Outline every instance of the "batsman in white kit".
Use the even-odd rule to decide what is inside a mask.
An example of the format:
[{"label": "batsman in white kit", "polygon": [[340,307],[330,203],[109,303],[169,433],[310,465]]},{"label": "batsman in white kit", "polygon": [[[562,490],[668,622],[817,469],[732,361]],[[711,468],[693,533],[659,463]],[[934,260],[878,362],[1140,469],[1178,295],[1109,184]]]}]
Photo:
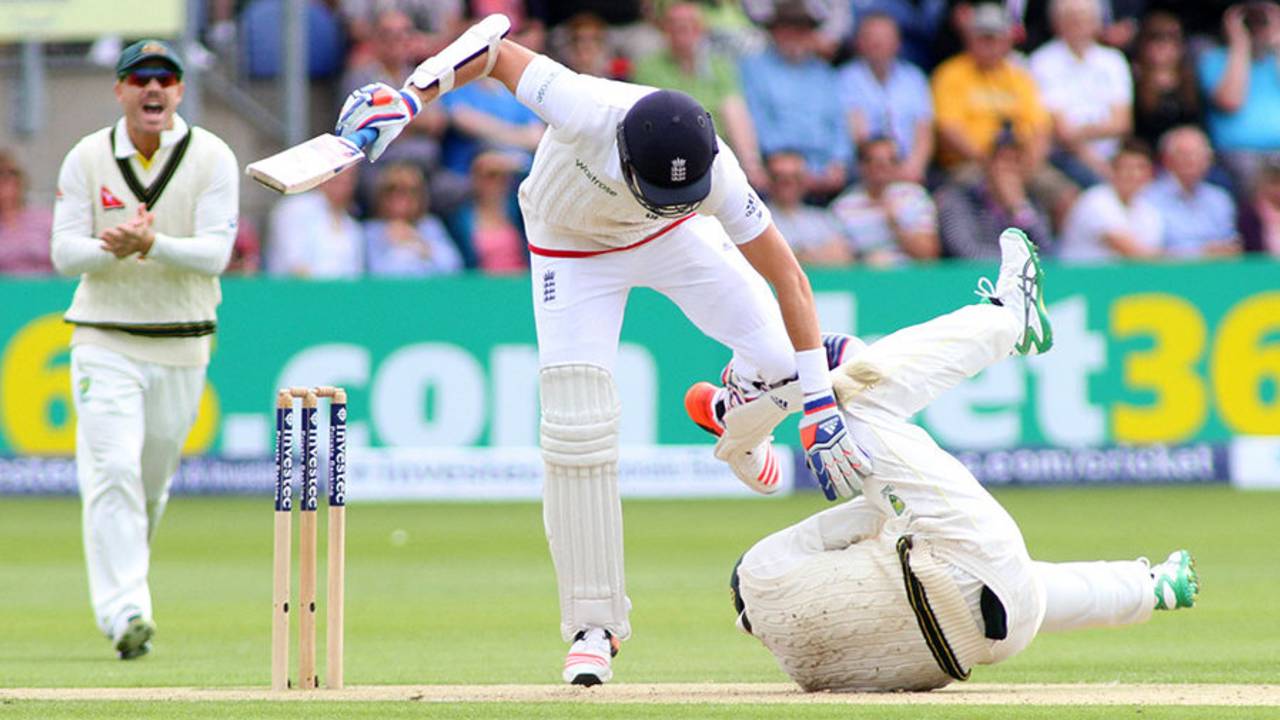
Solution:
[{"label": "batsman in white kit", "polygon": [[124,112],[118,123],[85,136],[69,151],[60,169],[51,243],[52,264],[63,274],[81,277],[65,320],[75,326],[71,339],[71,379],[76,418],[76,461],[91,604],[98,624],[123,660],[147,654],[155,628],[148,579],[150,544],[163,514],[184,441],[197,416],[220,298],[219,278],[231,255],[238,217],[239,166],[230,148],[212,132],[189,125],[175,112],[183,96],[183,62],[169,45],[159,40],[142,40],[124,49],[117,64],[115,94]]},{"label": "batsman in white kit", "polygon": [[[862,495],[762,539],[744,554],[730,576],[738,627],[761,640],[783,668],[804,690],[857,691],[929,690],[969,677],[972,667],[1006,660],[1027,647],[1037,633],[1141,623],[1155,611],[1193,606],[1200,586],[1190,553],[1179,549],[1155,567],[1145,561],[1047,563],[1031,560],[1017,523],[958,460],[944,451],[910,418],[942,393],[1010,355],[1044,353],[1052,344],[1052,330],[1043,301],[1041,273],[1034,246],[1022,231],[1010,228],[1001,235],[1002,264],[996,285],[980,280],[979,293],[986,301],[898,331],[869,345],[849,336],[827,336],[836,395],[848,429],[870,457],[872,471],[861,478]],[[725,434],[724,409],[713,407],[704,383],[689,391],[690,414],[701,426]],[[735,406],[740,413],[765,397],[758,393]]]},{"label": "batsman in white kit", "polygon": [[[510,26],[506,17],[492,14],[417,68],[403,90],[375,83],[352,92],[340,115],[337,133],[346,138],[373,127],[380,135],[365,151],[373,161],[425,103],[483,74],[494,76],[549,125],[519,194],[532,256],[533,300],[541,366],[541,444],[545,462],[544,523],[558,579],[562,637],[572,643],[561,673],[566,682],[591,686],[610,680],[619,643],[631,634],[623,568],[622,527],[617,475],[619,402],[612,374],[628,291],[647,286],[669,297],[702,332],[733,349],[738,380],[756,387],[794,386],[807,407],[802,432],[805,447],[823,483],[851,486],[865,463],[836,408],[808,280],[727,145],[717,138],[709,113],[684,94],[581,75],[504,38]],[[724,456],[746,482],[770,487],[777,482],[777,464],[764,438],[754,446],[725,449]]]}]

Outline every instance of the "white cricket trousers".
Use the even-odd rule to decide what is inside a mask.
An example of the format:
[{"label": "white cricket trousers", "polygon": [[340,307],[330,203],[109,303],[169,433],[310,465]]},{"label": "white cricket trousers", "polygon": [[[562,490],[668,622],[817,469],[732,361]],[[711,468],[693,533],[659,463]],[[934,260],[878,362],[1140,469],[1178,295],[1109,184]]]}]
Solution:
[{"label": "white cricket trousers", "polygon": [[931,540],[935,558],[944,558],[981,629],[980,594],[985,583],[1005,606],[1008,636],[991,644],[995,663],[1025,649],[1037,632],[1130,624],[1148,620],[1155,604],[1148,567],[1138,561],[1063,563],[1033,562],[1016,522],[957,459],[941,449],[923,429],[908,420],[942,393],[1010,355],[1021,328],[1008,310],[986,304],[971,306],[891,334],[855,354],[849,362],[866,362],[880,371],[884,378],[841,407],[853,418],[850,428],[873,457],[875,473],[864,481],[864,495],[829,509],[764,539],[745,554],[741,566],[755,577],[781,577],[816,553],[840,549],[883,532],[897,536],[908,533]]},{"label": "white cricket trousers", "polygon": [[77,419],[76,438],[77,477],[82,501],[82,526],[92,608],[99,628],[109,637],[118,632],[130,614],[152,618],[152,602],[148,585],[149,545],[167,503],[170,482],[178,467],[181,447],[195,419],[205,380],[205,367],[176,367],[138,361],[96,345],[82,344],[71,347],[71,379]]},{"label": "white cricket trousers", "polygon": [[[585,257],[532,256],[533,301],[541,366],[587,362],[613,372],[628,293],[634,287],[650,287],[672,300],[701,332],[733,350],[735,368],[740,375],[774,384],[795,374],[794,353],[776,301],[764,279],[752,268],[715,219],[695,216],[650,242],[628,250]],[[561,601],[561,634],[567,641],[588,622],[626,640],[630,633],[623,563],[623,536],[615,461],[597,471],[598,480],[563,480],[550,468],[544,487],[544,521],[556,571]],[[531,246],[554,247],[534,224],[529,229]]]},{"label": "white cricket trousers", "polygon": [[[702,333],[733,350],[735,370],[743,377],[774,384],[795,374],[795,356],[776,301],[766,281],[752,268],[715,219],[697,215],[653,241],[629,250],[581,258],[532,255],[533,302],[541,366],[564,363],[591,363],[613,371],[628,293],[634,287],[650,287],[672,300]],[[539,245],[536,228],[530,228],[530,244]]]}]

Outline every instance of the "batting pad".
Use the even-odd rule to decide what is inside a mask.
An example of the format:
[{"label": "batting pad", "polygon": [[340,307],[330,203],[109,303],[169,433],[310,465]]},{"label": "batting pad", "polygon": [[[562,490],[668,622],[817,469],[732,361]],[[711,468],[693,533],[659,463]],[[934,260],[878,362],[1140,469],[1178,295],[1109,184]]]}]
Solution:
[{"label": "batting pad", "polygon": [[540,379],[542,413],[541,442],[545,468],[544,495],[544,524],[556,571],[560,598],[562,637],[567,641],[585,627],[602,627],[623,640],[630,635],[623,569],[622,521],[617,472],[620,405],[612,377],[606,369],[590,364],[559,364],[542,369]]}]

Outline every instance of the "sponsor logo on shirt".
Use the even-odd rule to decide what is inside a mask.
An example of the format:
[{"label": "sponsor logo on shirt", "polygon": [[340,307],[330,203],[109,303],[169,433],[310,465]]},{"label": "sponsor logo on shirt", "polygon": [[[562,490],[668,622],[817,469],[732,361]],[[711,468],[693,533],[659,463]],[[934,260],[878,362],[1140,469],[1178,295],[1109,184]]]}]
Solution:
[{"label": "sponsor logo on shirt", "polygon": [[884,486],[881,490],[881,495],[894,511],[895,515],[900,516],[906,511],[905,503],[895,494],[896,489],[892,484]]},{"label": "sponsor logo on shirt", "polygon": [[744,213],[746,217],[754,217],[759,218],[762,216],[762,212],[758,198],[754,192],[748,192],[746,208]]},{"label": "sponsor logo on shirt", "polygon": [[103,184],[100,188],[100,201],[103,211],[107,210],[124,209],[124,203]]},{"label": "sponsor logo on shirt", "polygon": [[581,159],[575,159],[575,165],[593,185],[607,194],[612,197],[617,197],[617,192],[597,177]]},{"label": "sponsor logo on shirt", "polygon": [[538,88],[535,94],[535,100],[539,105],[543,104],[546,92],[550,84],[559,77],[562,72],[558,69],[548,75]]}]

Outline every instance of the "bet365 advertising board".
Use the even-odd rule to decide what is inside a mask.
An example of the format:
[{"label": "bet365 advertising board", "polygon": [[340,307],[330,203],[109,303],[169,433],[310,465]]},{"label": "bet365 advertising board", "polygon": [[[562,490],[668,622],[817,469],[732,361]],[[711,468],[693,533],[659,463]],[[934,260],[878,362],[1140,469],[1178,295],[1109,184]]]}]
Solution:
[{"label": "bet365 advertising board", "polygon": [[[271,453],[273,389],[287,385],[342,385],[350,395],[349,443],[353,448],[534,447],[538,438],[537,359],[530,278],[464,278],[327,282],[253,278],[224,278],[216,346],[198,421],[186,445],[189,453],[261,459]],[[1047,297],[1056,339],[1053,351],[1042,357],[1001,363],[935,401],[919,418],[943,446],[959,451],[1222,443],[1237,435],[1280,435],[1280,264],[1259,259],[1188,264],[1123,264],[1091,267],[1047,266]],[[74,449],[74,421],[68,372],[70,328],[60,319],[74,289],[73,280],[5,280],[0,287],[0,456],[70,456]],[[673,304],[649,290],[631,292],[616,371],[624,412],[622,442],[639,446],[696,444],[709,439],[684,416],[682,396],[690,382],[715,378],[730,353],[698,332]],[[996,271],[992,264],[961,263],[891,271],[812,271],[824,328],[874,338],[978,300],[971,293],[978,275]],[[793,443],[794,423],[779,429],[778,441]],[[734,288],[723,289],[730,305]]]}]

